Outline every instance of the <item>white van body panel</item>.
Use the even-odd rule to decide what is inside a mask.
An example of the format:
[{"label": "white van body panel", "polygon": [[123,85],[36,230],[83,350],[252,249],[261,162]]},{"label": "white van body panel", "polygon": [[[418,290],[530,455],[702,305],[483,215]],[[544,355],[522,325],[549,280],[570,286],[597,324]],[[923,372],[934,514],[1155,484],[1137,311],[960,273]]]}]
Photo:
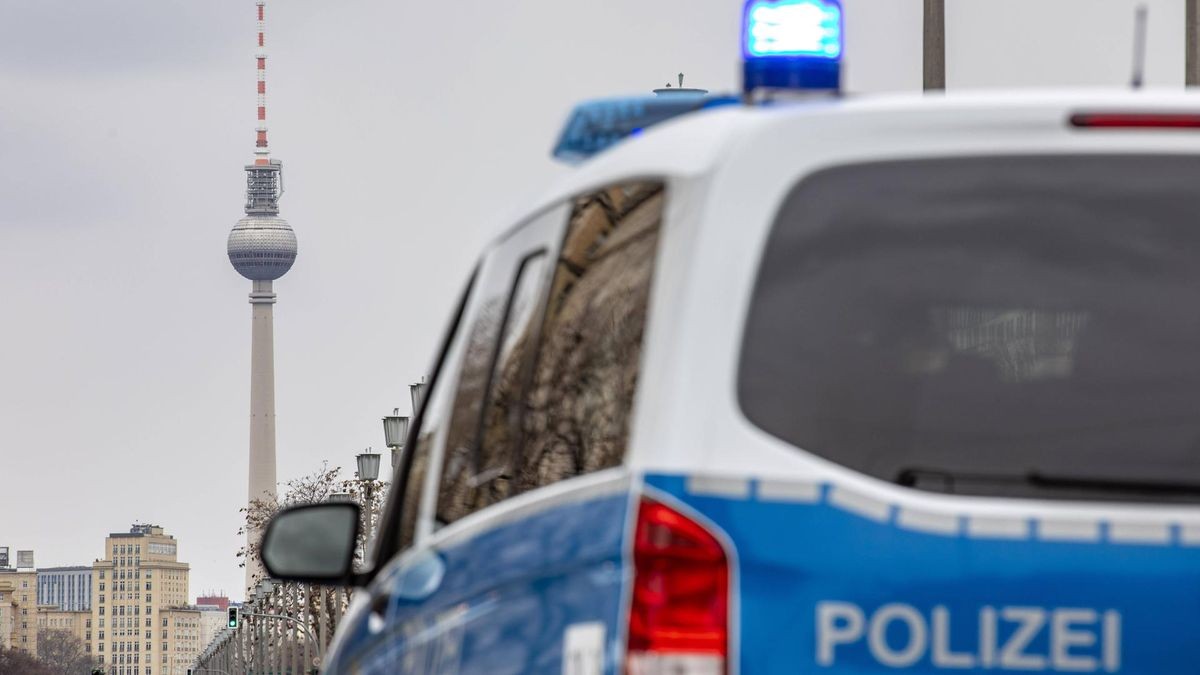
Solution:
[{"label": "white van body panel", "polygon": [[[901,512],[979,519],[1062,521],[1082,524],[1107,522],[1157,529],[1169,514],[1186,529],[1200,528],[1200,508],[949,496],[910,490],[872,478],[799,450],[757,429],[742,416],[736,396],[736,375],[743,327],[762,249],[776,211],[789,190],[807,173],[842,164],[941,156],[1082,153],[1200,153],[1200,132],[1170,129],[1096,130],[1071,128],[1069,116],[1077,112],[1200,112],[1200,95],[1092,92],[908,97],[722,110],[673,123],[617,148],[584,167],[561,185],[552,200],[625,177],[662,176],[668,181],[670,195],[643,357],[628,463],[634,471],[720,477],[710,488],[735,492],[748,488],[750,477],[800,485],[832,483],[847,491],[847,499],[900,507]],[[682,148],[709,147],[706,153],[682,152]],[[665,161],[681,152],[687,161]],[[718,143],[710,135],[717,130],[724,134]]]}]

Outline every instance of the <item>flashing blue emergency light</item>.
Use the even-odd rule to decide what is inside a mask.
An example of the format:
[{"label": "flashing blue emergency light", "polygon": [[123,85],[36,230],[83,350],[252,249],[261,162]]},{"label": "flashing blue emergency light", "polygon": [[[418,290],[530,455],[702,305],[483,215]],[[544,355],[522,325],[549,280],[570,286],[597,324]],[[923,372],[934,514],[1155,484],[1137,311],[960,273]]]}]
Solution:
[{"label": "flashing blue emergency light", "polygon": [[760,88],[822,90],[836,90],[840,88],[840,62],[843,48],[842,9],[839,0],[748,0],[744,6],[742,39],[744,91],[748,93]]},{"label": "flashing blue emergency light", "polygon": [[582,161],[610,147],[623,139],[640,134],[644,129],[682,115],[708,108],[738,103],[738,98],[691,94],[681,94],[670,96],[648,96],[602,99],[584,102],[576,106],[562,132],[553,153],[557,159],[570,163]]}]

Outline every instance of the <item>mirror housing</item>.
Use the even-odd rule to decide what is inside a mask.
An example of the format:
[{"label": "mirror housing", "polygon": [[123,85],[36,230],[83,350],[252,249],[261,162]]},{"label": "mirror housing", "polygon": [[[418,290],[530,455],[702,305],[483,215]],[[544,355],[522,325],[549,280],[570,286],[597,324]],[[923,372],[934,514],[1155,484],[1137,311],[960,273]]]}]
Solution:
[{"label": "mirror housing", "polygon": [[271,519],[261,543],[260,554],[264,566],[271,577],[280,580],[332,585],[352,585],[358,581],[353,565],[359,531],[360,509],[356,503],[340,501],[294,506],[282,510]]}]

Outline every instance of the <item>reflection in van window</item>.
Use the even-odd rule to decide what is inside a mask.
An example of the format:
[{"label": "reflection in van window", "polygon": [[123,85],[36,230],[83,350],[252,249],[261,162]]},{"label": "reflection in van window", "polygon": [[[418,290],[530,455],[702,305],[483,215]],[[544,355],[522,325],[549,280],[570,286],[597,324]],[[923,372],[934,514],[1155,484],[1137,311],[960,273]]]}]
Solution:
[{"label": "reflection in van window", "polygon": [[945,158],[838,167],[814,174],[799,184],[785,200],[767,242],[747,321],[738,378],[739,401],[749,420],[788,443],[869,475],[921,489],[968,494],[1059,498],[1200,499],[1200,256],[1200,158],[1182,156],[1133,156]]},{"label": "reflection in van window", "polygon": [[664,210],[664,187],[657,183],[642,183],[608,189],[577,200],[555,272],[545,312],[541,343],[525,398],[522,438],[514,471],[517,491],[548,485],[567,478],[619,465],[625,455],[658,238]]},{"label": "reflection in van window", "polygon": [[470,330],[443,465],[437,508],[438,521],[449,523],[520,492],[619,464],[624,459],[663,203],[663,185],[646,183],[607,189],[576,199],[558,258],[533,254],[514,260],[515,269],[490,291],[497,294],[483,302]]},{"label": "reflection in van window", "polygon": [[537,327],[536,317],[545,297],[548,254],[539,250],[519,261],[514,282],[488,289],[498,294],[487,299],[473,326],[464,358],[439,489],[437,514],[440,522],[449,523],[509,495],[508,471],[513,453],[512,441],[519,418],[518,410],[511,405],[513,389],[519,390],[521,364],[529,361],[527,344]]}]

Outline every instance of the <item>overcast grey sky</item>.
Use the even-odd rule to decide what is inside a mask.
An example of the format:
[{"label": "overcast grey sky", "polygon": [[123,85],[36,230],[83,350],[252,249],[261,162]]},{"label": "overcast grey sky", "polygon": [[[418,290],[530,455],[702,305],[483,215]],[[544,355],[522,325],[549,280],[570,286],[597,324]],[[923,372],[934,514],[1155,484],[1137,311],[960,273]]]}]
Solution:
[{"label": "overcast grey sky", "polygon": [[[242,575],[235,565],[239,508],[245,500],[250,316],[249,283],[233,272],[225,256],[225,236],[241,214],[245,163],[251,158],[254,96],[253,0],[0,0],[0,546],[35,549],[39,566],[89,563],[102,553],[103,536],[139,520],[161,524],[180,540],[180,558],[192,565],[191,595],[217,588],[238,596]],[[269,106],[273,153],[284,161],[287,191],[281,210],[299,236],[300,259],[277,287],[276,342],[279,478],[283,480],[317,469],[324,459],[352,470],[353,456],[367,446],[382,447],[379,416],[408,403],[406,384],[424,372],[452,301],[482,244],[563,169],[547,153],[572,102],[592,96],[645,92],[684,71],[690,85],[732,90],[737,74],[739,0],[476,0],[444,1],[269,0]],[[1134,0],[948,0],[949,88],[1081,85],[1122,86],[1129,78]],[[917,90],[920,82],[921,0],[847,0],[847,89],[858,92]],[[1183,72],[1183,2],[1151,0],[1149,84],[1181,87]]]}]

